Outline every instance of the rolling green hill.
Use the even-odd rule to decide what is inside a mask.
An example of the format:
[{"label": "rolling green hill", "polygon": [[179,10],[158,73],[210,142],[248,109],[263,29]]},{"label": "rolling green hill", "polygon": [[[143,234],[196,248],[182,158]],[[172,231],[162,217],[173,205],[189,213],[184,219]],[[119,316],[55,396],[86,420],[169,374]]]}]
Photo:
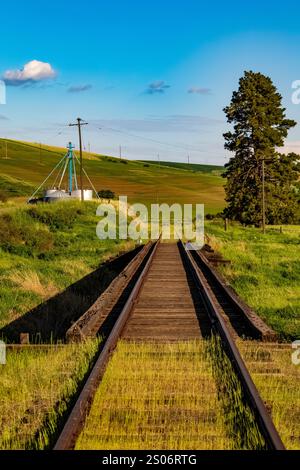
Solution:
[{"label": "rolling green hill", "polygon": [[[110,189],[118,195],[127,195],[130,202],[143,202],[148,204],[152,202],[183,203],[204,203],[206,212],[219,212],[224,206],[224,200],[223,179],[218,175],[223,167],[215,167],[208,165],[182,164],[178,163],[162,162],[160,166],[155,162],[132,161],[84,152],[84,167],[97,190]],[[4,139],[0,139],[0,192],[8,197],[30,196],[35,188],[42,182],[66,152],[66,149],[56,147],[44,146],[40,149],[39,144],[7,140],[7,159],[6,156]],[[85,179],[84,186],[89,187],[89,183]]]},{"label": "rolling green hill", "polygon": [[159,163],[154,161],[148,161],[142,160],[142,162],[147,164],[148,163],[154,165],[163,166],[185,170],[194,172],[209,173],[216,175],[221,175],[224,170],[224,167],[220,166],[204,164],[184,163],[176,162],[160,161]]}]

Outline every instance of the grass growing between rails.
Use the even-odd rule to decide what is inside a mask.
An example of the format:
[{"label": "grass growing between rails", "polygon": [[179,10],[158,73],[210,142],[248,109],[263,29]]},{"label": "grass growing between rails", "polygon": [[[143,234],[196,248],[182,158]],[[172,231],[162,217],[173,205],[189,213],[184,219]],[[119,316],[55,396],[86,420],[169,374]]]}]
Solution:
[{"label": "grass growing between rails", "polygon": [[90,340],[84,343],[59,346],[50,346],[46,349],[7,350],[7,365],[0,365],[0,450],[27,449],[45,449],[51,444],[60,419],[64,414],[80,383],[89,369],[92,360],[99,346],[99,340]]},{"label": "grass growing between rails", "polygon": [[279,227],[268,227],[264,236],[258,228],[245,228],[236,224],[229,225],[228,232],[224,232],[223,223],[217,221],[211,222],[205,221],[205,231],[213,248],[222,253],[224,257],[231,260],[231,264],[219,268],[232,286],[241,296],[260,316],[270,326],[285,340],[299,339],[300,335],[300,226],[283,226],[283,233],[280,233]]},{"label": "grass growing between rails", "polygon": [[[77,442],[76,449],[88,450],[95,449],[164,449],[173,450],[182,449],[187,450],[204,449],[208,450],[244,448],[264,448],[264,442],[253,420],[251,412],[241,401],[241,392],[233,376],[233,372],[228,363],[224,364],[224,358],[220,352],[219,343],[215,340],[202,340],[198,341],[158,344],[160,343],[143,343],[119,342],[117,349],[110,362],[101,384],[96,394],[86,425]],[[230,403],[226,401],[224,389],[235,386],[230,397]],[[216,359],[223,361],[221,367],[219,376],[216,371]],[[241,430],[236,427],[242,423]]]},{"label": "grass growing between rails", "polygon": [[300,366],[292,363],[292,348],[286,345],[276,344],[267,344],[250,341],[239,341],[238,345],[249,371],[257,388],[271,415],[273,421],[279,433],[286,448],[290,450],[300,450],[300,390],[299,386],[300,376]]},{"label": "grass growing between rails", "polygon": [[69,201],[52,204],[39,204],[35,206],[7,204],[3,206],[0,216],[0,328],[23,314],[46,299],[57,293],[95,269],[108,258],[122,251],[126,251],[134,247],[134,242],[121,240],[99,240],[96,235],[96,226],[99,220],[96,214],[97,202],[91,202]]}]

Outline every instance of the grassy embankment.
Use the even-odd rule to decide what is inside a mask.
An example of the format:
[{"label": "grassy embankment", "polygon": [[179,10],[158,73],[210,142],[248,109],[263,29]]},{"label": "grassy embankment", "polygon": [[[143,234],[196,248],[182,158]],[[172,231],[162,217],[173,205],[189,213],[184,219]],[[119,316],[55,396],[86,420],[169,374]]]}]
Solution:
[{"label": "grassy embankment", "polygon": [[4,205],[0,215],[0,293],[1,297],[0,312],[0,327],[17,318],[41,302],[54,295],[98,267],[107,258],[134,247],[134,243],[130,241],[116,240],[99,240],[96,235],[96,226],[99,219],[96,215],[97,203],[87,202],[82,205],[78,200],[73,202],[62,202],[54,204],[40,204],[36,206],[22,206]]},{"label": "grassy embankment", "polygon": [[231,224],[227,232],[224,231],[223,222],[215,222],[206,222],[206,232],[213,247],[231,261],[231,264],[220,268],[230,283],[248,304],[279,334],[281,338],[286,340],[299,339],[300,335],[300,265],[299,261],[300,245],[300,226],[283,226],[283,233],[280,233],[279,227],[268,227],[267,232],[264,236],[258,228],[245,228],[236,224]]},{"label": "grassy embankment", "polygon": [[61,417],[64,416],[71,399],[75,396],[79,384],[88,371],[94,355],[97,350],[99,342],[98,340],[90,340],[81,344],[65,345],[60,347],[50,346],[46,349],[31,349],[19,351],[7,350],[7,364],[0,367],[0,450],[23,449],[45,449],[51,444]]}]

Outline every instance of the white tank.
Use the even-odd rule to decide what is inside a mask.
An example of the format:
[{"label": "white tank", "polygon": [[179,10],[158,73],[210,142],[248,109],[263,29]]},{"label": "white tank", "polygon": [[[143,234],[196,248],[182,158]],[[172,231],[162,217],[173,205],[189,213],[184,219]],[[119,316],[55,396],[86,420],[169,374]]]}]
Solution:
[{"label": "white tank", "polygon": [[49,189],[51,190],[46,190],[44,198],[46,202],[54,202],[62,199],[66,199],[70,198],[69,194],[65,191],[63,190],[53,189]]},{"label": "white tank", "polygon": [[[83,190],[84,200],[92,200],[93,196],[93,191],[89,189],[85,189]],[[81,190],[80,189],[72,191],[71,196],[72,198],[81,199]]]},{"label": "white tank", "polygon": [[[49,189],[45,191],[44,200],[47,202],[54,202],[63,199],[77,199],[81,200],[81,190],[76,190],[72,191],[70,195],[67,191],[59,189]],[[84,200],[92,200],[93,196],[93,191],[89,189],[85,189],[84,191],[83,189],[84,196]]]}]

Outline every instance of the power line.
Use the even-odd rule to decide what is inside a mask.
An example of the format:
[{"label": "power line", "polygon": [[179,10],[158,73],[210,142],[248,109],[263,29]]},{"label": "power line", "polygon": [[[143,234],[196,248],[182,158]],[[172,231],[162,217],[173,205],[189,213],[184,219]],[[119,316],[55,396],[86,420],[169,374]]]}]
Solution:
[{"label": "power line", "polygon": [[97,129],[104,131],[111,131],[121,133],[130,137],[136,138],[148,141],[162,145],[163,145],[175,148],[187,150],[193,152],[204,152],[204,150],[196,149],[191,148],[193,147],[183,145],[181,144],[174,144],[166,142],[161,141],[154,139],[138,135],[126,132],[119,129],[116,129],[108,127],[102,127]]}]

